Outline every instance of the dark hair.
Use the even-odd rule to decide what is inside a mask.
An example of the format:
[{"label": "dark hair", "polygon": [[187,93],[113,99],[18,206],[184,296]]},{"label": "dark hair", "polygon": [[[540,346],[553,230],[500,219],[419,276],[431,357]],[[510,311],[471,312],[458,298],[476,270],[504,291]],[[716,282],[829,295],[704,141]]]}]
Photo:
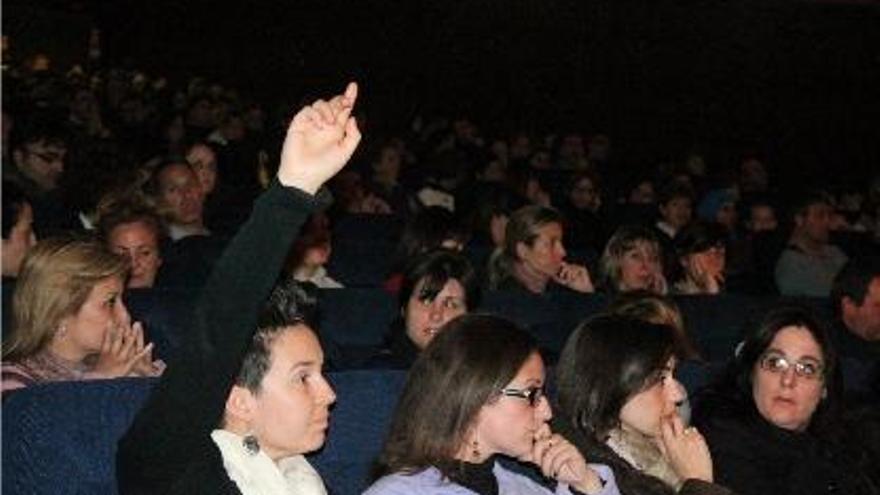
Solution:
[{"label": "dark hair", "polygon": [[748,333],[736,353],[735,357],[723,375],[701,395],[700,406],[694,413],[695,421],[703,421],[710,414],[731,415],[742,417],[755,413],[752,378],[756,364],[779,332],[786,327],[801,327],[809,332],[821,350],[824,366],[823,374],[826,390],[826,395],[814,412],[807,431],[823,436],[827,434],[833,436],[837,434],[836,428],[839,424],[838,410],[842,384],[840,372],[837,365],[837,355],[824,323],[808,308],[797,306],[781,306],[770,310],[760,320]]},{"label": "dark hair", "polygon": [[297,283],[294,279],[286,279],[274,288],[258,319],[257,329],[253,335],[251,344],[244,357],[235,383],[255,393],[260,391],[262,381],[271,364],[271,348],[276,338],[284,332],[297,325],[304,325],[310,329],[315,329],[317,320],[317,294],[311,285]]},{"label": "dark hair", "polygon": [[674,330],[670,326],[660,325],[618,315],[600,314],[581,323],[572,334],[564,347],[557,365],[557,382],[560,413],[586,435],[601,441],[612,430],[620,425],[619,413],[630,397],[656,382],[670,357],[675,356],[677,347]]},{"label": "dark hair", "polygon": [[686,184],[679,182],[681,181],[672,180],[666,184],[659,192],[657,204],[660,206],[664,206],[678,198],[685,198],[694,203],[694,193],[692,188]]},{"label": "dark hair", "polygon": [[20,187],[11,181],[5,180],[2,183],[2,239],[8,239],[12,228],[18,223],[21,212],[29,202]]},{"label": "dark hair", "polygon": [[682,257],[690,254],[699,253],[716,246],[724,245],[727,238],[727,234],[724,228],[718,223],[700,220],[689,223],[677,233],[673,241],[674,250],[677,256]]},{"label": "dark hair", "polygon": [[418,358],[410,371],[399,402],[396,408],[385,444],[374,473],[376,477],[395,472],[414,473],[429,467],[435,467],[446,476],[454,476],[459,463],[454,459],[482,407],[498,397],[498,392],[513,379],[529,356],[537,352],[537,345],[533,338],[509,320],[496,316],[481,314],[467,314],[450,321]]},{"label": "dark hair", "polygon": [[62,147],[66,147],[70,137],[70,133],[64,125],[64,119],[60,119],[58,115],[53,115],[48,111],[41,111],[26,119],[16,120],[15,124],[12,129],[10,138],[11,150],[19,149],[30,143],[36,143],[41,142],[47,145],[52,145]]},{"label": "dark hair", "polygon": [[424,252],[440,247],[444,241],[452,239],[465,243],[467,236],[465,231],[452,212],[440,206],[425,207],[414,215],[404,228],[397,249],[394,266],[402,270],[415,257]]},{"label": "dark hair", "polygon": [[466,257],[454,251],[441,248],[424,253],[413,260],[405,272],[401,288],[398,294],[398,304],[401,309],[405,308],[419,281],[425,280],[419,295],[420,299],[433,300],[448,281],[453,279],[458,281],[465,291],[465,304],[469,310],[478,306],[480,299],[480,283],[470,262]]},{"label": "dark hair", "polygon": [[832,200],[826,191],[811,189],[797,192],[791,199],[791,208],[790,210],[792,218],[805,214],[809,207],[819,204],[832,205]]},{"label": "dark hair", "polygon": [[872,281],[880,276],[880,257],[872,256],[863,258],[854,258],[847,262],[834,278],[830,297],[836,314],[840,314],[843,298],[849,298],[855,305],[862,306]]}]

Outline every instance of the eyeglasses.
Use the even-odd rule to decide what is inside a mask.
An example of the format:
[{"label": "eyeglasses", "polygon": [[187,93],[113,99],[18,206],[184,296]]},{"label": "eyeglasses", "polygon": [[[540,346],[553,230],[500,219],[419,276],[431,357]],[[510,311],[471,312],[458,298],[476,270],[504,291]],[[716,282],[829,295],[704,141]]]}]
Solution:
[{"label": "eyeglasses", "polygon": [[505,396],[518,398],[526,400],[531,407],[537,407],[543,397],[545,396],[543,387],[529,387],[524,389],[508,388],[503,389],[499,392]]},{"label": "eyeglasses", "polygon": [[795,374],[800,377],[808,379],[817,379],[821,377],[825,369],[823,364],[810,360],[804,360],[793,362],[784,356],[776,353],[768,353],[761,357],[759,364],[761,368],[772,373],[783,373],[787,372],[789,368],[794,367]]}]

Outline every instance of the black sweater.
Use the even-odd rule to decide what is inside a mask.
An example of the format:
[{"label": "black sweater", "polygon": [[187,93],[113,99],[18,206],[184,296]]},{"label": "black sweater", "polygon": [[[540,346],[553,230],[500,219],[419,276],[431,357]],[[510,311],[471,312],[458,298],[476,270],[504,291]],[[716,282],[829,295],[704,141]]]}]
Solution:
[{"label": "black sweater", "polygon": [[120,442],[117,457],[117,477],[120,494],[153,494],[240,493],[226,473],[219,450],[211,440],[210,433],[221,423],[227,397],[236,377],[257,325],[258,315],[276,281],[286,255],[301,226],[316,205],[315,198],[297,189],[283,187],[276,181],[255,203],[251,216],[233,239],[216,265],[194,309],[190,326],[190,339],[183,350],[169,366],[144,407]]}]

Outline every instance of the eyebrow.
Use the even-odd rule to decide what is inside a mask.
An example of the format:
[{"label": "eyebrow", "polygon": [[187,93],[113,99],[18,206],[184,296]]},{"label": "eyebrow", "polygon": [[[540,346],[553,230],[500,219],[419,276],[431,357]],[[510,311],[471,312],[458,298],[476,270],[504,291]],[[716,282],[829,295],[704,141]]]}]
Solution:
[{"label": "eyebrow", "polygon": [[[821,357],[815,356],[811,354],[806,354],[796,358],[799,360],[805,359],[809,359],[814,360],[820,363],[824,362]],[[767,349],[766,353],[774,353],[779,354],[786,358],[789,358],[788,354],[777,348],[771,347]]]}]

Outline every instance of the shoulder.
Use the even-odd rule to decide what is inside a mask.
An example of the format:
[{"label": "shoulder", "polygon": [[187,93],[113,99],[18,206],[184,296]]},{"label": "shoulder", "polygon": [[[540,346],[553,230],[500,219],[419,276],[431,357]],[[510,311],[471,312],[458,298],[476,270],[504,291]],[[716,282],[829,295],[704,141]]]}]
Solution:
[{"label": "shoulder", "polygon": [[39,381],[39,378],[30,367],[23,363],[17,362],[3,361],[0,370],[0,380],[2,380],[2,393],[29,386]]},{"label": "shoulder", "polygon": [[411,474],[401,473],[396,473],[384,476],[372,484],[363,495],[406,495],[414,493],[445,495],[446,494],[471,494],[471,491],[453,482],[444,479],[437,469],[431,467]]}]

